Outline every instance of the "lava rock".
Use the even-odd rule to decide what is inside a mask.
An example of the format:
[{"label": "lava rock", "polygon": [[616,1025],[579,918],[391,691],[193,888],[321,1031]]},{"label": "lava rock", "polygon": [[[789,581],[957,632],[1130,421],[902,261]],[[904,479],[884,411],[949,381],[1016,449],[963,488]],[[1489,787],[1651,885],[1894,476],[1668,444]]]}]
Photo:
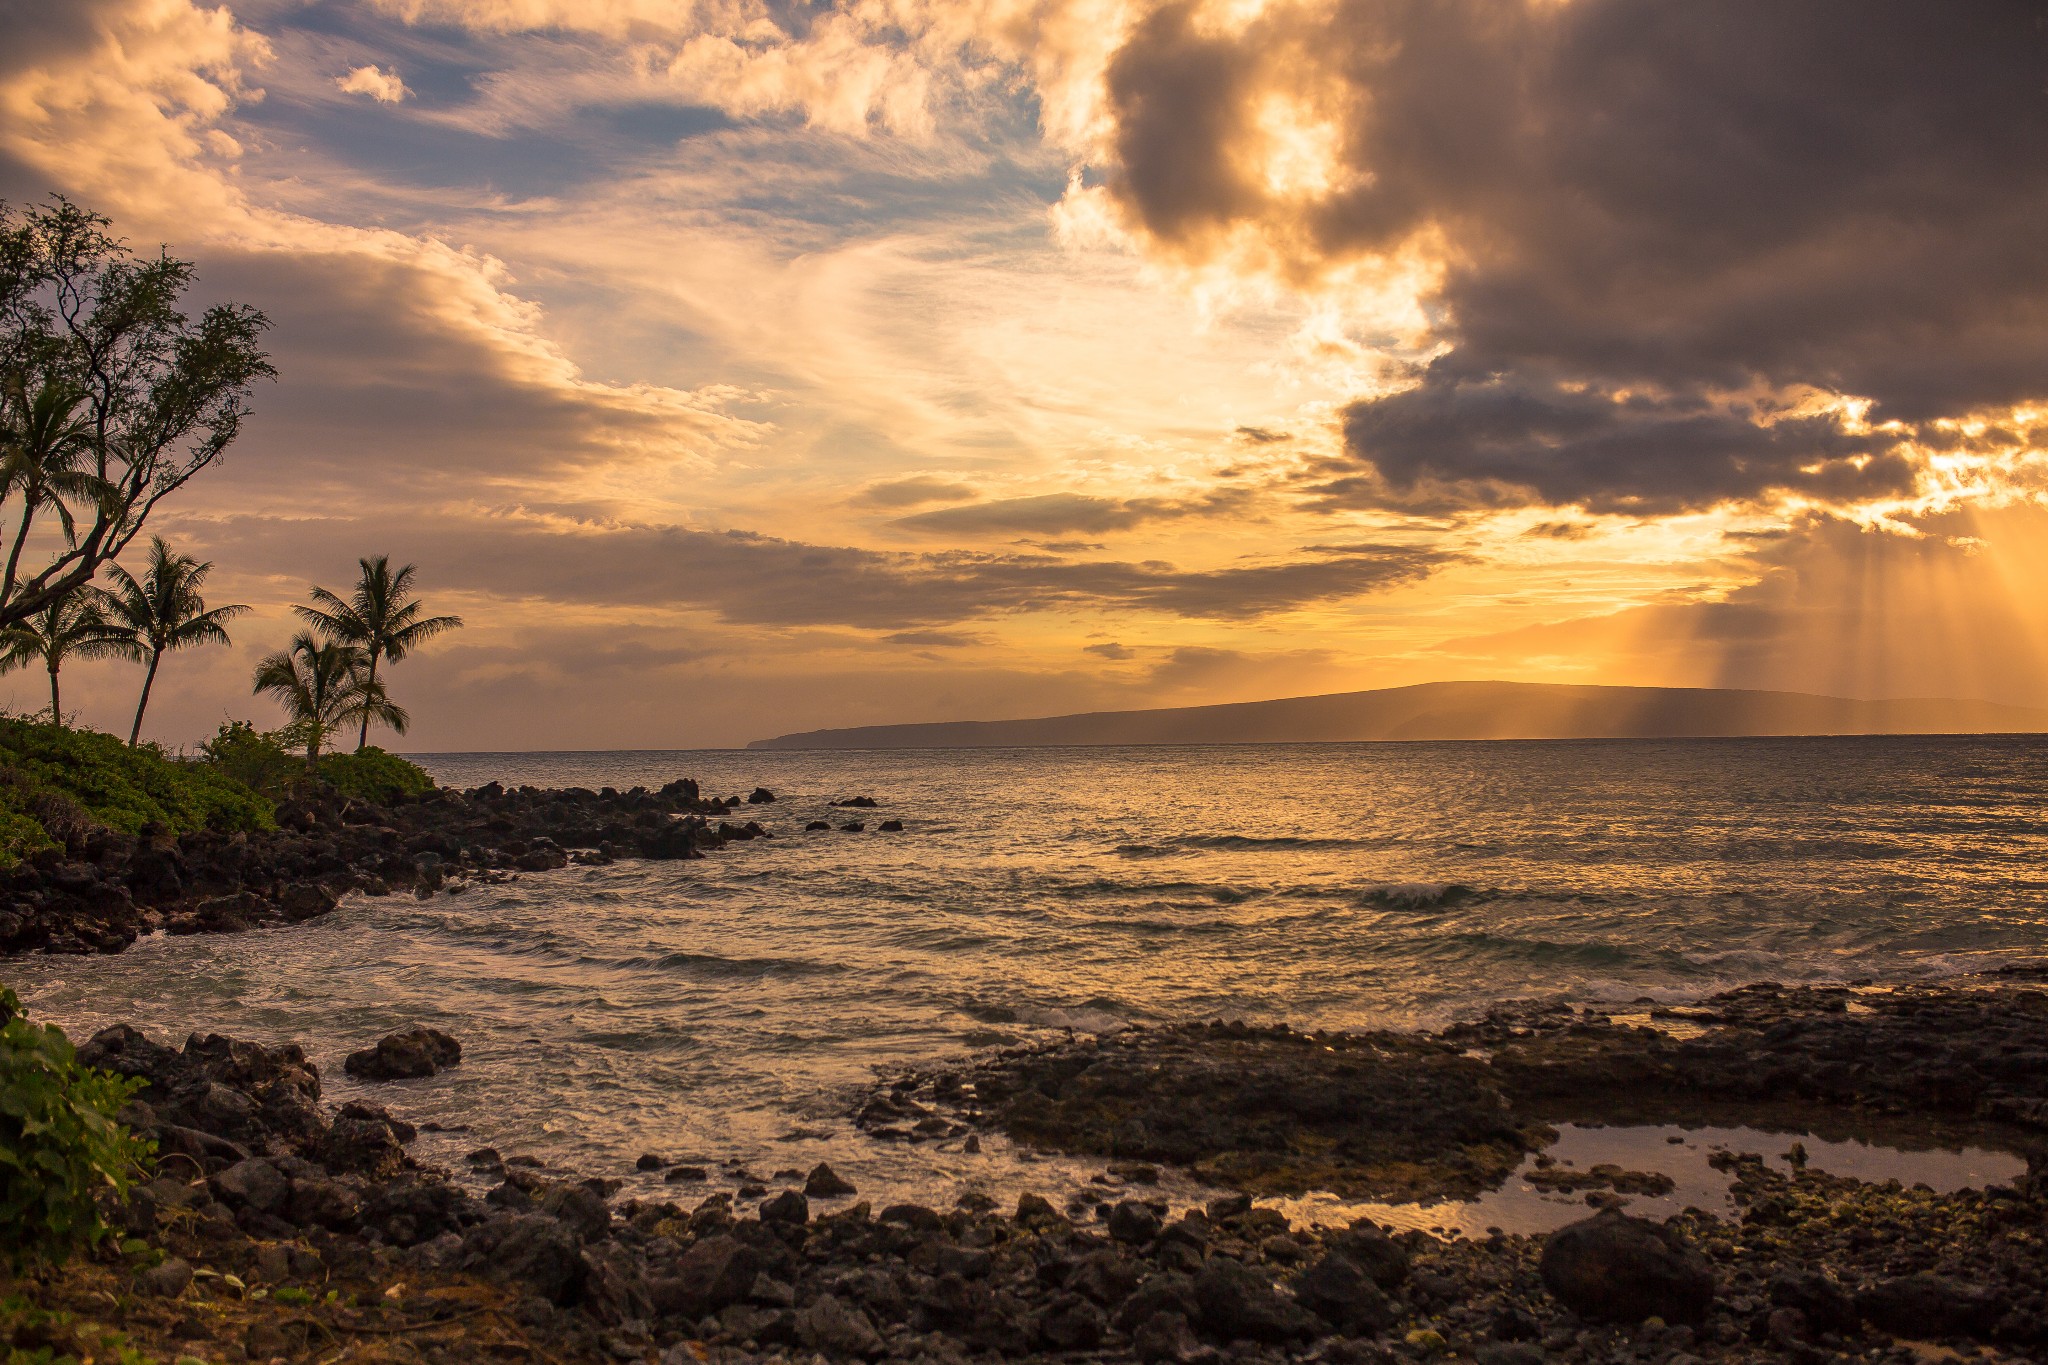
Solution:
[{"label": "lava rock", "polygon": [[1297,1301],[1347,1335],[1370,1335],[1380,1333],[1397,1319],[1398,1311],[1367,1270],[1343,1253],[1332,1253],[1321,1258],[1296,1278],[1293,1287]]},{"label": "lava rock", "polygon": [[141,1292],[162,1297],[175,1297],[183,1293],[193,1280],[193,1267],[183,1259],[174,1256],[136,1274],[136,1285]]},{"label": "lava rock", "polygon": [[380,1179],[394,1175],[407,1164],[404,1146],[417,1138],[417,1130],[412,1124],[393,1118],[382,1106],[353,1101],[340,1110],[317,1152],[328,1167]]},{"label": "lava rock", "polygon": [[770,804],[775,803],[777,799],[774,793],[765,787],[756,787],[747,798],[748,804]]},{"label": "lava rock", "polygon": [[1633,1323],[1655,1316],[1670,1322],[1693,1324],[1703,1320],[1713,1302],[1716,1287],[1713,1272],[1705,1258],[1665,1227],[1609,1209],[1552,1233],[1546,1241],[1539,1266],[1543,1285],[1562,1303],[1586,1318]]},{"label": "lava rock", "polygon": [[2004,1310],[1998,1294],[1992,1289],[1937,1274],[1923,1272],[1882,1281],[1855,1296],[1855,1307],[1868,1322],[1895,1335],[1919,1338],[1952,1334],[1980,1337],[1996,1323]]},{"label": "lava rock", "polygon": [[339,905],[339,896],[326,886],[310,882],[303,882],[288,886],[279,898],[278,907],[284,918],[291,923],[300,923],[331,913]]},{"label": "lava rock", "polygon": [[358,1225],[362,1207],[361,1199],[355,1189],[339,1181],[313,1176],[293,1179],[288,1209],[290,1222],[303,1226],[318,1226],[334,1231],[350,1231]]},{"label": "lava rock", "polygon": [[387,1035],[371,1047],[349,1054],[343,1063],[348,1074],[364,1080],[384,1080],[429,1077],[461,1060],[461,1046],[451,1035],[426,1026],[416,1024]]},{"label": "lava rock", "polygon": [[696,1321],[744,1298],[764,1264],[760,1253],[728,1234],[721,1233],[698,1240],[675,1262],[672,1276],[654,1279],[649,1287],[657,1311]]},{"label": "lava rock", "polygon": [[208,1185],[216,1197],[231,1207],[249,1209],[262,1213],[276,1212],[286,1205],[291,1193],[289,1181],[273,1163],[260,1157],[236,1163],[212,1177]]},{"label": "lava rock", "polygon": [[802,1225],[809,1221],[809,1202],[802,1192],[788,1189],[761,1203],[759,1210],[760,1222]]},{"label": "lava rock", "polygon": [[1391,1289],[1406,1280],[1410,1271],[1410,1254],[1376,1225],[1367,1220],[1361,1220],[1328,1240],[1328,1246],[1362,1268],[1382,1289]]},{"label": "lava rock", "polygon": [[1247,1265],[1220,1258],[1209,1263],[1193,1281],[1192,1291],[1198,1310],[1197,1322],[1204,1333],[1224,1342],[1242,1339],[1278,1345],[1314,1335],[1314,1325],[1305,1309],[1279,1293],[1271,1282]]},{"label": "lava rock", "polygon": [[836,1174],[828,1163],[821,1162],[808,1173],[802,1194],[812,1198],[834,1198],[850,1196],[858,1192],[856,1187]]},{"label": "lava rock", "polygon": [[1038,1327],[1040,1338],[1051,1349],[1062,1351],[1087,1351],[1099,1347],[1108,1329],[1108,1323],[1100,1309],[1086,1299],[1075,1294],[1063,1294],[1054,1299],[1040,1316]]},{"label": "lava rock", "polygon": [[1149,1243],[1158,1237],[1163,1227],[1163,1220],[1159,1210],[1142,1201],[1128,1200],[1117,1203],[1111,1210],[1107,1223],[1107,1229],[1112,1239],[1131,1244]]},{"label": "lava rock", "polygon": [[1146,1320],[1133,1335],[1132,1348],[1137,1359],[1147,1365],[1181,1365],[1196,1358],[1202,1348],[1190,1329],[1189,1319],[1178,1312],[1162,1312]]},{"label": "lava rock", "polygon": [[570,1306],[580,1298],[587,1270],[574,1236],[555,1219],[538,1214],[517,1213],[498,1216],[476,1227],[464,1238],[462,1265],[467,1269],[491,1279],[522,1284],[558,1306]]},{"label": "lava rock", "polygon": [[1825,1332],[1845,1332],[1855,1330],[1860,1316],[1853,1299],[1844,1289],[1826,1276],[1817,1272],[1788,1270],[1773,1274],[1766,1287],[1772,1303],[1778,1307],[1795,1309],[1817,1330]]},{"label": "lava rock", "polygon": [[818,1351],[871,1358],[881,1355],[885,1349],[885,1343],[864,1311],[831,1294],[824,1294],[795,1313],[795,1327],[798,1336],[805,1346]]}]

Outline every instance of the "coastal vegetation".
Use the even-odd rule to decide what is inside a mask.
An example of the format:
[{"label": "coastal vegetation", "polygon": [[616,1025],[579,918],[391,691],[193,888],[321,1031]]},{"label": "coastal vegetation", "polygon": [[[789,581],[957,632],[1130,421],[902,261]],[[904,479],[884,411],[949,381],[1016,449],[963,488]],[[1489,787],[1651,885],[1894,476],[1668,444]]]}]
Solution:
[{"label": "coastal vegetation", "polygon": [[161,536],[152,538],[144,575],[139,581],[119,565],[108,566],[114,588],[96,591],[109,651],[147,666],[128,744],[138,743],[142,721],[161,662],[167,652],[208,644],[230,644],[224,623],[250,610],[245,605],[231,604],[209,608],[199,590],[214,565],[189,555],[173,553]]},{"label": "coastal vegetation", "polygon": [[310,776],[302,753],[303,741],[289,728],[267,733],[244,721],[230,721],[200,747],[200,757],[216,771],[274,802],[324,791],[382,806],[425,795],[434,789],[433,779],[421,767],[372,745],[350,753],[328,753],[321,759],[316,778]]},{"label": "coastal vegetation", "polygon": [[155,509],[221,457],[239,434],[256,384],[276,373],[259,343],[269,324],[263,313],[247,305],[219,302],[193,317],[180,307],[194,277],[193,264],[164,252],[142,257],[111,235],[109,219],[54,196],[47,207],[15,209],[0,203],[0,405],[4,405],[5,451],[0,456],[0,511],[11,523],[6,564],[0,575],[0,629],[24,622],[90,584],[144,532]]},{"label": "coastal vegetation", "polygon": [[82,591],[52,599],[33,615],[0,631],[0,674],[28,666],[41,666],[47,672],[53,725],[63,726],[60,675],[63,664],[72,657],[94,657],[111,652],[112,644],[108,627],[88,592]]},{"label": "coastal vegetation", "polygon": [[145,1082],[80,1065],[71,1042],[59,1027],[31,1024],[14,994],[0,987],[0,1225],[9,1231],[0,1241],[0,1264],[18,1270],[40,1262],[59,1261],[104,1239],[109,1232],[100,1197],[103,1192],[118,1200],[149,1167],[155,1146],[118,1123],[115,1115]]},{"label": "coastal vegetation", "polygon": [[[423,605],[411,592],[418,566],[409,563],[394,571],[387,555],[359,559],[360,576],[348,600],[316,584],[311,590],[313,605],[295,607],[296,613],[328,641],[360,651],[364,693],[382,699],[378,672],[381,662],[398,663],[420,645],[463,624],[458,616],[422,616]],[[381,712],[367,704],[359,710],[358,751],[366,747],[369,726],[374,719],[403,734],[408,723],[404,713],[388,707]]]},{"label": "coastal vegetation", "polygon": [[[141,256],[110,234],[110,220],[57,196],[44,207],[0,207],[0,512],[5,558],[0,574],[0,672],[39,667],[49,679],[47,717],[0,719],[0,865],[79,843],[94,830],[233,833],[274,829],[277,802],[323,794],[383,803],[425,795],[433,786],[425,771],[368,744],[372,724],[406,732],[409,714],[388,695],[387,670],[430,640],[462,625],[460,617],[428,614],[414,589],[418,566],[366,555],[346,596],[315,585],[296,613],[311,627],[255,668],[253,692],[279,701],[287,723],[274,733],[232,720],[188,758],[142,742],[142,727],[166,656],[194,647],[231,644],[227,624],[252,610],[241,603],[209,604],[202,590],[215,565],[150,534],[134,572],[118,561],[138,543],[158,505],[220,459],[240,433],[255,386],[276,373],[259,344],[269,322],[256,308],[221,302],[192,315],[181,305],[194,280],[192,264],[166,252]],[[127,741],[71,725],[64,708],[62,670],[72,659],[129,659],[143,670]],[[321,757],[330,742],[353,728],[355,752]]]},{"label": "coastal vegetation", "polygon": [[130,747],[113,735],[17,719],[0,719],[0,865],[11,865],[42,850],[69,847],[99,828],[133,834],[152,824],[167,834],[268,830],[276,827],[274,802],[210,763],[176,760],[153,746]]}]

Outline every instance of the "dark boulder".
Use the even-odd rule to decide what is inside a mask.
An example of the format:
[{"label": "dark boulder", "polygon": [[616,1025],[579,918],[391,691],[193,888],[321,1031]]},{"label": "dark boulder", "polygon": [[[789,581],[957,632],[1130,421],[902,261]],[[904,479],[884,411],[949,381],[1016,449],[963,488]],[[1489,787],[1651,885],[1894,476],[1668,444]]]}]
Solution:
[{"label": "dark boulder", "polygon": [[570,1306],[579,1300],[588,1271],[575,1237],[556,1220],[539,1214],[502,1214],[475,1227],[463,1239],[462,1266],[489,1279],[525,1285],[558,1306]]},{"label": "dark boulder", "polygon": [[777,798],[772,792],[764,787],[757,787],[747,798],[748,804],[771,804],[776,802]]},{"label": "dark boulder", "polygon": [[700,1319],[744,1298],[764,1264],[761,1254],[729,1234],[719,1234],[698,1240],[674,1264],[673,1273],[650,1282],[650,1291],[655,1308],[659,1313],[680,1318],[693,1325]]},{"label": "dark boulder", "polygon": [[1361,1220],[1347,1229],[1330,1237],[1327,1244],[1332,1251],[1340,1253],[1363,1269],[1382,1288],[1392,1288],[1407,1279],[1410,1268],[1410,1257],[1405,1249],[1369,1220]]},{"label": "dark boulder", "polygon": [[808,1173],[803,1192],[808,1197],[826,1199],[850,1196],[858,1192],[855,1186],[837,1175],[828,1163],[821,1162]]},{"label": "dark boulder", "polygon": [[789,1189],[768,1199],[760,1205],[759,1216],[762,1223],[806,1224],[810,1218],[808,1201],[803,1193]]},{"label": "dark boulder", "polygon": [[1716,1295],[1713,1270],[1705,1258],[1665,1227],[1609,1209],[1551,1234],[1545,1244],[1539,1268],[1543,1284],[1557,1299],[1582,1316],[1593,1319],[1634,1323],[1653,1316],[1675,1323],[1695,1324],[1704,1319]]},{"label": "dark boulder", "polygon": [[1069,1268],[1064,1285],[1067,1290],[1080,1294],[1105,1307],[1113,1308],[1127,1300],[1138,1285],[1140,1274],[1138,1265],[1122,1253],[1112,1250],[1104,1250],[1083,1256]]},{"label": "dark boulder", "polygon": [[339,896],[329,888],[314,882],[299,882],[286,887],[278,900],[278,907],[285,919],[292,923],[300,923],[331,913],[339,905]]},{"label": "dark boulder", "polygon": [[333,1122],[319,1148],[320,1159],[332,1169],[378,1178],[393,1176],[407,1164],[403,1146],[417,1138],[416,1127],[393,1117],[379,1105],[354,1102],[344,1106]]},{"label": "dark boulder", "polygon": [[316,1226],[339,1232],[349,1231],[356,1227],[362,1211],[362,1201],[356,1190],[343,1182],[311,1175],[293,1180],[288,1209],[289,1221],[302,1226]]},{"label": "dark boulder", "polygon": [[1251,1267],[1224,1258],[1211,1261],[1194,1279],[1191,1290],[1197,1307],[1197,1323],[1204,1334],[1221,1341],[1247,1340],[1270,1344],[1280,1344],[1313,1336],[1315,1325],[1306,1310],[1279,1292],[1269,1280]]},{"label": "dark boulder", "polygon": [[372,1047],[349,1054],[344,1064],[348,1074],[364,1080],[383,1080],[427,1077],[461,1061],[461,1046],[452,1036],[426,1026],[416,1024],[385,1036]]},{"label": "dark boulder", "polygon": [[859,808],[870,809],[875,808],[878,804],[873,798],[862,795],[848,799],[829,803],[835,807],[848,808]]},{"label": "dark boulder", "polygon": [[1893,1335],[1917,1338],[1948,1335],[1983,1336],[2005,1312],[2000,1295],[1993,1289],[1936,1274],[1923,1272],[1882,1281],[1856,1295],[1855,1307],[1868,1322]]},{"label": "dark boulder", "polygon": [[1146,1320],[1132,1335],[1132,1350],[1137,1359],[1147,1365],[1178,1365],[1196,1359],[1204,1349],[1191,1332],[1189,1319],[1180,1312],[1161,1312]]},{"label": "dark boulder", "polygon": [[887,1347],[865,1310],[832,1294],[825,1294],[818,1297],[795,1314],[794,1325],[799,1340],[810,1349],[832,1355],[872,1358],[882,1355]]},{"label": "dark boulder", "polygon": [[1061,1216],[1050,1201],[1035,1193],[1020,1193],[1014,1217],[1018,1223],[1028,1225],[1050,1224],[1061,1220]]},{"label": "dark boulder", "polygon": [[1384,1330],[1398,1318],[1398,1310],[1364,1267],[1339,1252],[1323,1256],[1295,1279],[1293,1287],[1297,1301],[1348,1336],[1374,1335]]},{"label": "dark boulder", "polygon": [[244,891],[210,898],[197,902],[189,912],[172,917],[165,926],[170,933],[235,933],[282,921],[283,916],[278,907],[254,892]]},{"label": "dark boulder", "polygon": [[1085,1298],[1074,1294],[1064,1294],[1055,1298],[1038,1318],[1038,1333],[1045,1346],[1056,1351],[1090,1351],[1099,1347],[1108,1329],[1107,1320],[1100,1309]]},{"label": "dark boulder", "polygon": [[1159,1236],[1163,1226],[1163,1219],[1158,1209],[1148,1203],[1132,1200],[1118,1202],[1111,1210],[1107,1223],[1108,1234],[1116,1241],[1133,1244],[1149,1243]]},{"label": "dark boulder", "polygon": [[1772,1275],[1766,1286],[1772,1303],[1778,1307],[1797,1310],[1816,1330],[1827,1332],[1852,1332],[1858,1324],[1859,1314],[1852,1298],[1844,1289],[1825,1275],[1815,1271],[1785,1270]]},{"label": "dark boulder", "polygon": [[126,884],[137,902],[147,905],[162,905],[177,901],[184,893],[185,864],[174,846],[151,840],[143,843],[130,854],[127,867]]},{"label": "dark boulder", "polygon": [[208,1185],[214,1195],[232,1208],[253,1210],[262,1213],[271,1213],[286,1207],[291,1193],[290,1184],[285,1175],[270,1161],[258,1157],[238,1162],[212,1177]]}]

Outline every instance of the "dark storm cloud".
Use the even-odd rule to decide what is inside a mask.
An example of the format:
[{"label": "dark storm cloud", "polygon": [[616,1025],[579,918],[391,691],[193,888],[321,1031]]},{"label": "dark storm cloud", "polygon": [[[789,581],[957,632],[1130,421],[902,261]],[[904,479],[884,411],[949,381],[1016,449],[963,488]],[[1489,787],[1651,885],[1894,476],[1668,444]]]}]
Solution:
[{"label": "dark storm cloud", "polygon": [[[2017,0],[1930,6],[1917,0],[1739,0],[1701,5],[1652,0],[1339,0],[1334,11],[1273,8],[1239,34],[1198,23],[1191,5],[1167,5],[1138,27],[1109,72],[1117,157],[1107,183],[1130,220],[1164,250],[1199,259],[1249,230],[1295,275],[1433,239],[1442,243],[1442,353],[1409,391],[1353,404],[1344,418],[1347,459],[1323,473],[1325,499],[1350,505],[1455,507],[1526,503],[1669,511],[1790,491],[1831,499],[1895,491],[1907,474],[1878,438],[1856,435],[1832,418],[1779,419],[1745,401],[1809,390],[1872,400],[1870,421],[1916,424],[2048,394],[2048,11]],[[1341,171],[1325,194],[1285,197],[1265,186],[1261,112],[1278,96],[1341,129]]]},{"label": "dark storm cloud", "polygon": [[344,570],[367,544],[398,559],[433,563],[436,587],[533,601],[599,607],[689,607],[709,610],[730,623],[766,626],[837,626],[904,633],[1022,611],[1131,609],[1213,619],[1242,619],[1375,592],[1419,581],[1456,555],[1396,544],[1301,550],[1293,560],[1193,571],[1158,562],[1077,561],[1039,554],[952,552],[909,554],[807,544],[744,532],[709,532],[658,526],[558,528],[509,520],[431,523],[384,516],[373,526],[342,520],[277,521],[253,518],[188,523],[180,532],[210,553],[259,571],[303,572],[307,564],[331,563]]},{"label": "dark storm cloud", "polygon": [[1418,388],[1348,408],[1342,424],[1347,450],[1369,462],[1369,472],[1340,474],[1315,490],[1327,504],[1378,503],[1428,512],[1538,502],[1579,505],[1593,511],[1668,511],[1751,497],[1767,491],[1793,491],[1821,498],[1851,498],[1904,493],[1912,488],[1912,468],[1884,433],[1851,433],[1837,414],[1779,417],[1766,423],[1753,405],[1712,401],[1701,397],[1614,399],[1603,394],[1527,386],[1497,378],[1478,383],[1438,382],[1434,376]]}]

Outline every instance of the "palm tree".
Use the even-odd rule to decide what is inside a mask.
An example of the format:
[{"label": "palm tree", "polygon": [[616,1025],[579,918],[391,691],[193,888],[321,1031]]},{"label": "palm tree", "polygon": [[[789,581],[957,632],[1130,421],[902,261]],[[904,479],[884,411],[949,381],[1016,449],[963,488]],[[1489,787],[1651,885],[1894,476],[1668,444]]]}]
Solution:
[{"label": "palm tree", "polygon": [[56,599],[30,618],[0,632],[0,674],[40,661],[49,676],[52,723],[61,729],[64,725],[58,672],[68,656],[99,657],[117,652],[120,644],[99,612],[96,600],[84,591]]},{"label": "palm tree", "polygon": [[[409,596],[417,566],[408,563],[394,572],[387,556],[359,559],[360,577],[348,601],[317,585],[310,590],[314,605],[294,608],[299,616],[330,640],[358,647],[366,657],[366,684],[377,688],[380,661],[398,662],[427,640],[464,624],[459,616],[421,617],[422,603]],[[371,713],[363,712],[357,750],[366,745]]]},{"label": "palm tree", "polygon": [[8,386],[4,399],[8,414],[4,434],[4,452],[0,452],[0,499],[18,493],[24,502],[0,583],[0,602],[12,596],[24,547],[38,510],[48,503],[58,514],[67,542],[74,539],[77,527],[69,505],[72,500],[98,502],[108,486],[87,464],[93,448],[94,427],[80,411],[87,394],[77,386],[58,381],[43,384],[32,396],[18,375]]},{"label": "palm tree", "polygon": [[366,652],[350,644],[323,641],[310,632],[298,632],[287,649],[267,656],[256,667],[254,692],[272,694],[284,707],[295,730],[306,739],[308,772],[317,775],[317,758],[330,734],[354,719],[375,719],[403,735],[409,724],[409,715],[387,698],[381,685],[368,677]]},{"label": "palm tree", "polygon": [[209,609],[199,591],[213,565],[188,555],[174,554],[160,535],[151,542],[145,574],[139,582],[118,564],[110,568],[113,590],[97,590],[98,603],[118,641],[114,651],[148,667],[131,731],[130,747],[138,742],[140,728],[162,657],[168,652],[195,645],[231,643],[223,623],[249,611],[245,605],[233,604]]}]

